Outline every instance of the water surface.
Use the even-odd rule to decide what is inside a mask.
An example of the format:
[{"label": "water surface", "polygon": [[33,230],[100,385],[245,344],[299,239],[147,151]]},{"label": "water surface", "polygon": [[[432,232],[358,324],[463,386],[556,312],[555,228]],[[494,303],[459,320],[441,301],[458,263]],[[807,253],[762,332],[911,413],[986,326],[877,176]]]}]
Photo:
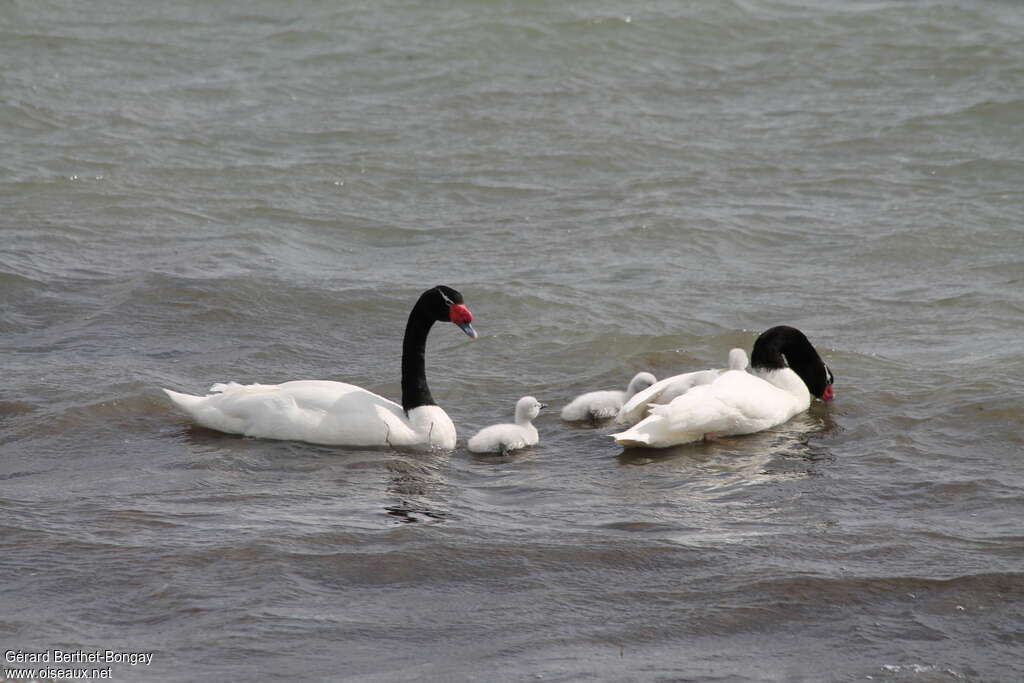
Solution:
[{"label": "water surface", "polygon": [[[1022,679],[1024,565],[1021,377],[1024,271],[1023,17],[1014,3],[788,2],[504,3],[458,0],[435,3],[80,3],[46,0],[0,7],[0,327],[5,382],[0,397],[0,508],[3,512],[4,649],[152,651],[151,666],[113,665],[113,680],[191,681],[200,678],[381,681],[422,680],[1014,681]],[[474,342],[445,324],[432,331],[427,358],[430,388],[460,429],[460,447],[447,454],[335,448],[232,437],[193,427],[173,411],[158,387],[201,393],[214,381],[346,380],[398,400],[401,332],[415,296],[439,282],[462,290],[483,338]],[[654,452],[619,450],[609,429],[561,425],[556,410],[584,390],[622,387],[640,369],[662,376],[724,364],[727,352],[776,323],[804,329],[835,372],[837,399],[764,434]],[[507,419],[524,393],[553,405],[538,421],[541,444],[514,457],[475,457],[463,445],[480,426]]]}]

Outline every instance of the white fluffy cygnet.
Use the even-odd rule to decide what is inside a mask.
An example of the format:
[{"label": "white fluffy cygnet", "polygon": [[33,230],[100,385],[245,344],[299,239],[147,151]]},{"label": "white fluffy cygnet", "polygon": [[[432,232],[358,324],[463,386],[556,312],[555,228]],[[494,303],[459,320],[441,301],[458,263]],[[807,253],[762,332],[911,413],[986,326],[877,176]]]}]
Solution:
[{"label": "white fluffy cygnet", "polygon": [[539,402],[533,396],[525,396],[516,402],[515,415],[515,423],[506,423],[489,426],[481,430],[469,440],[468,445],[469,450],[476,453],[504,453],[537,444],[539,439],[537,429],[533,426],[532,421],[546,405]]},{"label": "white fluffy cygnet", "polygon": [[648,372],[640,372],[633,377],[625,391],[615,390],[593,391],[581,395],[562,408],[561,415],[562,420],[571,422],[588,420],[595,421],[613,418],[618,414],[624,403],[637,393],[653,385],[657,381],[654,375]]}]

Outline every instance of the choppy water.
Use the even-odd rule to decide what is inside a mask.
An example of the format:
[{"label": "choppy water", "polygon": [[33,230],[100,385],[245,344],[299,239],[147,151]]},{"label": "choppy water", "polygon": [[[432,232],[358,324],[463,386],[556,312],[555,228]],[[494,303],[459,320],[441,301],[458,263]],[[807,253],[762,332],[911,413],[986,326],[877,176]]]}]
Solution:
[{"label": "choppy water", "polygon": [[[114,680],[353,680],[1020,681],[1024,676],[1024,466],[1020,380],[1024,366],[1024,13],[1012,2],[570,2],[160,3],[17,0],[0,5],[0,347],[0,493],[3,649],[151,651],[151,665],[113,664]],[[483,338],[471,343],[455,328],[436,327],[427,351],[430,388],[460,428],[460,447],[445,455],[337,448],[229,437],[188,426],[156,389],[162,385],[196,393],[221,380],[344,379],[398,399],[400,332],[417,293],[442,281],[463,291]],[[781,322],[803,328],[835,371],[837,399],[769,433],[653,453],[617,449],[604,429],[565,427],[556,410],[582,390],[620,387],[640,368],[663,375],[722,364],[728,349]],[[478,427],[509,417],[514,400],[527,392],[551,403],[536,449],[506,458],[472,456],[463,443]]]}]

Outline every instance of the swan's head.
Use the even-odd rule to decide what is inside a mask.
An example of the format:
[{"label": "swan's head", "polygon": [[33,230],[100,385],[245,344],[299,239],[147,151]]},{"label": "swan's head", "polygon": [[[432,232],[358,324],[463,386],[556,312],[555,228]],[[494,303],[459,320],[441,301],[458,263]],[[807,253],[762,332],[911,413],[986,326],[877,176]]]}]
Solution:
[{"label": "swan's head", "polygon": [[630,382],[627,388],[626,393],[631,397],[637,393],[651,386],[657,382],[656,378],[652,373],[646,372],[640,372],[635,375]]},{"label": "swan's head", "polygon": [[453,288],[443,285],[438,286],[424,292],[419,301],[428,306],[435,320],[442,322],[450,322],[457,325],[473,340],[479,336],[472,326],[473,315],[465,305],[462,294]]},{"label": "swan's head", "polygon": [[834,393],[833,386],[834,378],[828,365],[825,363],[826,385],[821,394],[820,398],[825,401],[830,401],[834,399]]},{"label": "swan's head", "polygon": [[547,404],[540,403],[537,399],[531,396],[525,396],[517,401],[515,411],[515,421],[518,423],[529,422],[536,418],[539,414],[541,409],[547,407]]},{"label": "swan's head", "polygon": [[786,326],[776,326],[761,334],[755,342],[751,356],[751,366],[756,369],[772,370],[789,367],[802,379],[812,396],[828,402],[834,398],[833,385],[834,377],[829,367],[824,363],[816,350],[803,333],[798,329]]}]

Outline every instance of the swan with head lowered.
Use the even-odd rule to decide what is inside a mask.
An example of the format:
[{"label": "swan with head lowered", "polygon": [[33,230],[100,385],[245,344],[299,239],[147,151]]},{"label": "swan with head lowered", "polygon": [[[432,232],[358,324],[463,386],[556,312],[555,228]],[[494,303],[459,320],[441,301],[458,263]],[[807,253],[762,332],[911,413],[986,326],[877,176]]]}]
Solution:
[{"label": "swan with head lowered", "polygon": [[640,372],[633,377],[625,391],[617,390],[605,390],[588,392],[578,396],[561,409],[561,419],[570,422],[589,420],[593,422],[614,417],[618,414],[624,403],[636,394],[656,383],[656,379],[654,375],[648,372]]},{"label": "swan with head lowered", "polygon": [[778,326],[766,331],[755,341],[750,360],[751,371],[730,369],[710,382],[693,387],[667,404],[654,405],[648,417],[629,429],[612,435],[618,444],[628,447],[662,448],[722,436],[750,434],[782,424],[809,407],[812,397],[828,401],[833,399],[833,374],[804,334],[794,327]]},{"label": "swan with head lowered", "polygon": [[655,382],[628,398],[618,411],[615,422],[622,424],[634,424],[646,416],[651,405],[671,402],[674,398],[683,394],[698,385],[709,384],[728,370],[745,370],[748,365],[747,355],[742,349],[736,348],[730,351],[728,358],[728,367],[724,369],[712,369],[680,374]]},{"label": "swan with head lowered", "polygon": [[207,396],[195,396],[163,389],[175,405],[201,426],[224,432],[262,438],[303,441],[316,444],[360,446],[423,446],[452,449],[456,442],[456,430],[449,416],[435,402],[428,387],[425,374],[425,350],[427,337],[434,322],[453,322],[474,340],[478,336],[471,323],[473,317],[459,292],[442,284],[423,292],[412,309],[404,333],[401,369],[402,405],[355,385],[328,380],[298,380],[275,385],[226,383],[213,384]]}]

